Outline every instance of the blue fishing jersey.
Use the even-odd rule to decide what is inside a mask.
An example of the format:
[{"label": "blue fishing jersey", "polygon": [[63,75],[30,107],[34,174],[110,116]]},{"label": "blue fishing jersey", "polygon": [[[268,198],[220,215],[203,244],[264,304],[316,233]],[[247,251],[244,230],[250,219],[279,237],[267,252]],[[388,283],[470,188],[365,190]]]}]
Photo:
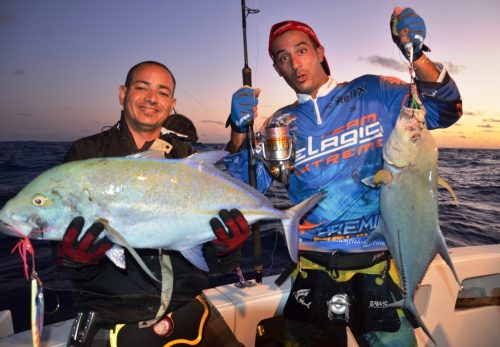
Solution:
[{"label": "blue fishing jersey", "polygon": [[[281,108],[266,121],[266,125],[285,120],[289,122],[290,132],[296,136],[296,148],[293,174],[289,176],[288,194],[292,203],[297,204],[320,190],[326,192],[326,197],[315,207],[306,214],[301,222],[299,234],[299,249],[304,250],[324,252],[342,251],[347,252],[359,252],[383,250],[388,249],[382,239],[366,244],[367,237],[376,229],[380,222],[379,191],[362,183],[362,179],[372,176],[383,167],[382,148],[393,130],[402,106],[407,104],[410,85],[396,78],[371,75],[364,75],[350,82],[338,84],[330,77],[327,83],[321,87],[315,100],[308,95],[298,94],[298,100],[293,104]],[[442,83],[418,83],[419,95],[427,110],[426,120],[428,129],[450,126],[461,116],[461,98],[455,83],[444,70]],[[248,181],[247,150],[225,157],[226,167],[233,176]],[[262,163],[258,162],[257,178],[259,190],[264,191],[272,184],[272,177]]]}]

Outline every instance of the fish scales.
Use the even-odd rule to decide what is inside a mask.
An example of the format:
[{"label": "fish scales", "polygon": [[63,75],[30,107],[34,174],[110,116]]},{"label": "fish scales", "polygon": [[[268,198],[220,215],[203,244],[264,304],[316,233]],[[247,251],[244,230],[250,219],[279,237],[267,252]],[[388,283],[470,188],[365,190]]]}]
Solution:
[{"label": "fish scales", "polygon": [[385,240],[397,266],[402,282],[404,294],[403,300],[388,306],[397,307],[405,307],[414,315],[418,323],[433,342],[432,335],[420,317],[414,304],[415,291],[422,280],[430,264],[435,257],[439,253],[448,265],[453,273],[456,280],[460,285],[460,281],[449,256],[447,247],[439,226],[437,194],[438,178],[438,152],[436,144],[425,123],[425,109],[415,109],[403,107],[393,131],[383,148],[384,168],[375,175],[374,184],[381,184],[380,191],[380,205],[382,220],[380,228],[373,234],[367,242],[371,242],[376,238],[382,236]]},{"label": "fish scales", "polygon": [[[77,216],[83,216],[88,224],[101,219],[119,234],[107,233],[108,237],[115,243],[136,248],[158,248],[179,250],[198,267],[206,269],[206,264],[200,264],[201,253],[201,245],[216,238],[208,222],[218,215],[218,210],[235,208],[240,209],[250,224],[263,219],[282,219],[288,244],[295,245],[289,239],[296,238],[299,219],[321,198],[322,193],[317,194],[304,202],[286,211],[276,210],[264,195],[244,183],[233,178],[212,165],[226,153],[215,151],[202,153],[183,159],[155,159],[139,157],[105,158],[90,159],[62,164],[46,171],[32,181],[13,198],[7,202],[0,212],[0,218],[4,223],[0,231],[19,236],[19,234],[35,239],[60,240],[72,219]],[[296,249],[290,249],[292,258],[296,257]]]}]

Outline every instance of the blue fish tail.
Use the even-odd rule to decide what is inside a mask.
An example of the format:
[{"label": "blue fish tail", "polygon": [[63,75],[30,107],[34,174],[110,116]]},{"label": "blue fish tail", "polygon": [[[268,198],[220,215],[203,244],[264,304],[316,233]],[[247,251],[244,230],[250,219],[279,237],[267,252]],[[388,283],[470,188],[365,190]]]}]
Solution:
[{"label": "blue fish tail", "polygon": [[373,242],[377,239],[385,239],[383,232],[383,220],[382,220],[377,228],[369,235],[367,240],[365,242],[366,246],[367,245]]},{"label": "blue fish tail", "polygon": [[436,342],[432,336],[431,333],[423,321],[415,306],[413,302],[409,300],[405,300],[405,302],[404,306],[412,315],[418,325],[424,332],[433,343],[437,346]]},{"label": "blue fish tail", "polygon": [[318,192],[307,199],[285,211],[285,212],[289,218],[287,219],[282,219],[282,223],[284,228],[284,232],[288,250],[291,258],[293,262],[298,262],[298,232],[299,234],[298,226],[300,221],[303,216],[325,196],[326,192]]},{"label": "blue fish tail", "polygon": [[403,299],[396,302],[391,303],[386,305],[384,308],[402,308],[406,307],[403,305],[405,304],[404,299]]},{"label": "blue fish tail", "polygon": [[438,251],[441,256],[448,266],[452,272],[454,276],[455,279],[459,285],[462,290],[464,288],[463,287],[460,280],[455,268],[449,255],[447,247],[443,236],[442,235],[441,231],[439,231]]},{"label": "blue fish tail", "polygon": [[429,330],[423,321],[414,304],[411,300],[403,299],[400,300],[389,304],[384,307],[387,308],[403,308],[405,309],[411,314],[418,325],[435,345],[437,345],[431,334]]}]

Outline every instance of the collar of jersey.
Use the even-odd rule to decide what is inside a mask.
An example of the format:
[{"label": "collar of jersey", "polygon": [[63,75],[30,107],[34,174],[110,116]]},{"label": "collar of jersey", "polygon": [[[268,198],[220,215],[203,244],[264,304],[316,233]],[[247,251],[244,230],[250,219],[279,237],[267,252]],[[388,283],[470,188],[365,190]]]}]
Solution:
[{"label": "collar of jersey", "polygon": [[[332,76],[329,76],[327,82],[320,87],[317,94],[317,98],[321,97],[326,95],[337,86],[337,82],[335,80]],[[310,94],[303,94],[297,93],[298,103],[301,104],[313,99]]]}]

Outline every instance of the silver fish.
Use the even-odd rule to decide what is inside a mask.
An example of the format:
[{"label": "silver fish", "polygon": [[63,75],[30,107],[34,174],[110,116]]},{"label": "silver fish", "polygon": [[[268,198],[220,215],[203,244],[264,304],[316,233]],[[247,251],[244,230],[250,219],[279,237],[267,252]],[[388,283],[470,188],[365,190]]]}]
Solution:
[{"label": "silver fish", "polygon": [[236,208],[242,212],[250,224],[262,219],[281,219],[284,227],[285,235],[292,259],[297,259],[297,245],[298,223],[301,217],[321,199],[323,193],[319,193],[286,211],[276,210],[265,196],[251,187],[216,168],[213,164],[228,153],[221,151],[197,153],[187,158],[176,160],[161,158],[148,152],[128,157],[91,159],[61,164],[46,171],[33,180],[5,205],[0,212],[0,218],[4,223],[0,231],[14,236],[48,240],[61,240],[68,225],[75,216],[83,216],[88,224],[98,220],[105,224],[107,236],[116,244],[127,247],[179,250],[191,263],[204,270],[208,269],[202,254],[202,244],[216,238],[209,224],[210,219],[218,215],[218,210]]},{"label": "silver fish", "polygon": [[[404,296],[402,300],[392,304],[388,307],[404,307],[412,313],[419,325],[430,339],[435,342],[416,309],[414,302],[415,291],[435,256],[439,253],[451,270],[460,286],[460,281],[450,258],[447,247],[439,226],[438,214],[437,191],[438,181],[451,189],[437,174],[438,151],[434,140],[426,126],[425,119],[425,110],[421,104],[421,109],[416,109],[403,107],[393,131],[383,148],[384,168],[376,174],[371,183],[369,179],[362,182],[369,184],[380,185],[380,206],[382,218],[381,225],[367,241],[368,243],[381,236],[385,239],[391,254],[394,259],[402,281]],[[454,193],[450,191],[456,200]]]}]

